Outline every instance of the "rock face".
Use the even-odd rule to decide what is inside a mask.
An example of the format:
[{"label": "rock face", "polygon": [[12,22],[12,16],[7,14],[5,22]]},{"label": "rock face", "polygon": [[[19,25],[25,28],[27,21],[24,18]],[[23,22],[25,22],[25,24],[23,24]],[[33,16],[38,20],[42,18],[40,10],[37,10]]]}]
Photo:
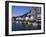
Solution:
[{"label": "rock face", "polygon": [[33,7],[31,12],[31,16],[33,16],[35,21],[36,24],[37,22],[37,25],[36,25],[33,23],[32,22],[33,26],[36,26],[41,25],[41,7]]},{"label": "rock face", "polygon": [[41,15],[41,8],[39,7],[33,7],[31,12],[31,16],[34,16],[34,19],[38,19],[38,15],[40,15],[39,18],[42,18],[40,17]]}]

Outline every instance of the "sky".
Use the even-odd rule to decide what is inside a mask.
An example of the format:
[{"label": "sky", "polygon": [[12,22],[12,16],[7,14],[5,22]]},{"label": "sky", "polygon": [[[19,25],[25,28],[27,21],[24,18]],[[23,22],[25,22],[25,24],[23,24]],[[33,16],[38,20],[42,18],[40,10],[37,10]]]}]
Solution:
[{"label": "sky", "polygon": [[17,17],[15,16],[20,16],[30,11],[31,9],[32,11],[32,7],[30,6],[12,6],[12,16],[15,17],[13,16]]}]

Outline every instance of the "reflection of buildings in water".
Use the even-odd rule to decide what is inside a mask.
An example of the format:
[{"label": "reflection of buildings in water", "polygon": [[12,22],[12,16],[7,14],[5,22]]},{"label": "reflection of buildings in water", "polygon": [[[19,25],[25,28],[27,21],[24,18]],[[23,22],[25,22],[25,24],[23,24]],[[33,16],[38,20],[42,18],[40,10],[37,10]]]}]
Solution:
[{"label": "reflection of buildings in water", "polygon": [[31,24],[35,27],[36,27],[39,25],[35,22]]},{"label": "reflection of buildings in water", "polygon": [[19,23],[17,20],[16,23]]}]

